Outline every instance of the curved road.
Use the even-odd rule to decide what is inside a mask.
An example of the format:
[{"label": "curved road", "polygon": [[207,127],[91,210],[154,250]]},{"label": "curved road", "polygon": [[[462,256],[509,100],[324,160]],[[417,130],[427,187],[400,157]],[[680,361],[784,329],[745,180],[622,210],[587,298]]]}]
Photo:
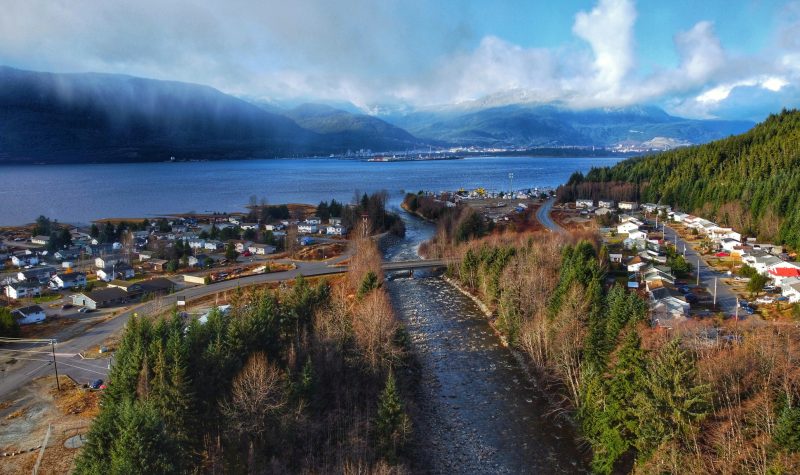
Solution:
[{"label": "curved road", "polygon": [[536,217],[538,221],[550,231],[555,232],[565,232],[565,229],[553,221],[550,215],[552,209],[555,202],[555,198],[553,197],[544,202],[539,208],[536,213]]},{"label": "curved road", "polygon": [[[100,345],[110,336],[120,331],[133,313],[146,311],[151,302],[134,305],[108,320],[91,327],[76,337],[57,343],[55,349],[59,374],[67,374],[77,381],[82,382],[105,377],[108,371],[108,359],[83,359],[79,354],[88,348]],[[331,267],[349,256],[345,255],[325,262],[297,262],[297,268],[282,272],[254,275],[186,289],[159,299],[158,304],[167,308],[175,305],[179,296],[189,301],[241,287],[293,279],[299,276],[318,276],[342,273],[346,271],[347,267]],[[7,364],[0,377],[0,399],[4,398],[33,379],[43,375],[53,374],[51,349],[49,344],[35,345],[26,344],[17,351],[10,353],[11,347],[5,347],[3,358],[18,360],[10,369]]]}]

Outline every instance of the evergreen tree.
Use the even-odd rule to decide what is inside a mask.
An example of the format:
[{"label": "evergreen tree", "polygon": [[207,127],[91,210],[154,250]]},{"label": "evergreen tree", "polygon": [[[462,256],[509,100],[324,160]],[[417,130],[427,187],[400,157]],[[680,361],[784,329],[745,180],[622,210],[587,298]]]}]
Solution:
[{"label": "evergreen tree", "polygon": [[394,461],[398,453],[403,447],[410,433],[410,421],[403,409],[402,402],[397,390],[394,374],[390,371],[387,377],[385,387],[379,398],[376,426],[379,447],[386,458],[390,461]]},{"label": "evergreen tree", "polygon": [[638,423],[636,430],[637,439],[636,443],[640,458],[649,457],[653,450],[664,442],[673,441],[685,446],[694,441],[698,423],[704,419],[710,410],[710,401],[709,388],[698,383],[696,366],[692,356],[681,348],[679,339],[674,339],[664,346],[647,366],[647,374],[644,380],[643,391],[636,395],[635,400]]},{"label": "evergreen tree", "polygon": [[380,287],[381,285],[375,272],[369,271],[364,277],[359,287],[357,294],[358,298],[361,299],[372,291]]},{"label": "evergreen tree", "polygon": [[159,416],[158,412],[148,403],[139,403],[127,402],[121,406],[118,416],[118,435],[113,443],[108,464],[107,473],[125,475],[141,474],[145,475],[179,473],[179,469],[174,460],[176,446],[166,432],[164,423]]}]

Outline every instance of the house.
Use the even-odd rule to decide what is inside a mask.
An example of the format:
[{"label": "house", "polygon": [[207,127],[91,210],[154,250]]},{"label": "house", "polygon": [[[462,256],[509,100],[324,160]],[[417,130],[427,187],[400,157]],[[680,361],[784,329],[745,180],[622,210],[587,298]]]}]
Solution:
[{"label": "house", "polygon": [[224,247],[223,243],[219,241],[206,241],[204,247],[205,250],[208,250],[215,251],[223,249]]},{"label": "house", "polygon": [[689,315],[690,309],[690,304],[674,296],[667,296],[651,302],[651,318],[654,325],[661,327],[672,327],[672,325],[686,321]]},{"label": "house", "polygon": [[586,209],[594,207],[594,201],[591,199],[577,199],[575,205],[576,209],[582,209],[580,208]]},{"label": "house", "polygon": [[600,208],[613,209],[615,206],[615,202],[612,200],[599,200],[598,203],[598,207]]},{"label": "house", "polygon": [[164,259],[150,259],[149,263],[155,271],[160,272],[166,271],[165,270],[165,269],[169,261]]},{"label": "house", "polygon": [[257,223],[243,223],[239,226],[244,230],[258,230],[259,228],[259,224]]},{"label": "house", "polygon": [[282,224],[267,224],[264,228],[268,231],[279,231],[284,229],[286,227]]},{"label": "house", "polygon": [[623,241],[623,245],[625,249],[630,250],[636,249],[637,250],[642,250],[646,249],[647,245],[647,241],[644,239],[635,239],[627,238]]},{"label": "house", "polygon": [[318,226],[315,224],[301,223],[300,225],[299,223],[297,228],[299,233],[310,234],[317,233],[318,231]]},{"label": "house", "polygon": [[645,203],[641,205],[641,209],[648,213],[652,213],[658,210],[658,205],[653,203]]},{"label": "house", "polygon": [[343,226],[339,225],[329,225],[326,229],[326,234],[331,235],[342,236],[346,234],[346,230]]},{"label": "house", "polygon": [[49,282],[50,278],[57,273],[56,269],[49,266],[38,267],[22,270],[17,273],[16,278],[19,281],[34,280],[43,283]]},{"label": "house", "polygon": [[627,263],[627,272],[639,272],[641,268],[647,264],[639,257],[637,256]]},{"label": "house", "polygon": [[253,242],[251,241],[240,241],[235,244],[235,248],[238,253],[242,253],[248,250],[249,246],[253,244]]},{"label": "house", "polygon": [[138,282],[144,295],[166,295],[174,292],[176,285],[174,282],[166,278],[161,277]]},{"label": "house", "polygon": [[189,256],[188,261],[189,266],[196,267],[204,267],[209,257],[205,254],[199,254],[194,256]]},{"label": "house", "polygon": [[628,239],[639,240],[647,240],[647,233],[643,231],[637,229],[637,230],[630,231],[628,234]]},{"label": "house", "polygon": [[613,213],[612,209],[610,208],[597,208],[594,213],[599,216],[606,215]]},{"label": "house", "polygon": [[119,280],[113,280],[108,283],[108,288],[118,288],[123,290],[127,293],[129,297],[137,296],[142,293],[142,288],[140,282],[134,282]]},{"label": "house", "polygon": [[621,263],[623,255],[618,253],[611,253],[613,254],[609,254],[609,259],[611,263]]},{"label": "house", "polygon": [[42,235],[38,235],[31,238],[31,243],[33,244],[45,246],[49,244],[50,238],[49,236]]},{"label": "house", "polygon": [[109,287],[100,289],[87,293],[81,293],[72,296],[73,305],[85,307],[91,309],[97,309],[125,303],[129,297],[127,292],[117,287]]},{"label": "house", "polygon": [[79,272],[71,272],[69,273],[59,273],[52,277],[49,284],[52,289],[68,289],[76,287],[81,287],[86,285],[86,274]]},{"label": "house", "polygon": [[720,242],[721,249],[730,253],[734,252],[736,250],[741,247],[741,241],[730,238],[723,238]]},{"label": "house", "polygon": [[99,269],[106,268],[119,263],[123,261],[123,257],[118,254],[111,254],[95,258],[95,267]]},{"label": "house", "polygon": [[253,254],[260,255],[265,255],[274,253],[276,249],[275,247],[267,244],[261,244],[255,243],[248,246],[248,251]]},{"label": "house", "polygon": [[782,296],[788,298],[791,303],[800,303],[800,278],[788,278],[783,281],[783,285],[781,286],[782,292]]},{"label": "house", "polygon": [[627,221],[617,226],[617,232],[621,234],[628,234],[639,229],[639,225],[632,221]]},{"label": "house", "polygon": [[149,260],[153,258],[154,254],[152,251],[141,251],[138,253],[138,257],[140,261],[145,261]]},{"label": "house", "polygon": [[116,279],[124,279],[122,280],[133,278],[135,275],[134,269],[129,265],[121,261],[120,263],[101,269],[96,272],[98,279],[107,282]]},{"label": "house", "polygon": [[316,225],[320,225],[321,223],[321,219],[316,217],[312,217],[310,218],[309,218],[304,221],[304,224]]},{"label": "house", "polygon": [[759,250],[753,250],[742,258],[743,262],[754,268],[759,274],[767,275],[769,268],[784,262],[776,256],[771,255]]},{"label": "house", "polygon": [[12,299],[19,299],[29,297],[35,297],[41,295],[42,288],[38,281],[22,281],[20,282],[16,282],[9,284],[5,287],[5,292],[6,296]]},{"label": "house", "polygon": [[790,262],[782,261],[768,267],[767,271],[770,278],[772,278],[776,286],[782,286],[783,281],[789,278],[796,278],[800,277],[800,265]]},{"label": "house", "polygon": [[13,313],[20,325],[38,323],[43,322],[46,318],[45,311],[38,305],[32,305],[15,310]]},{"label": "house", "polygon": [[676,222],[683,222],[690,216],[686,213],[678,212],[674,212],[672,215],[672,220]]},{"label": "house", "polygon": [[620,210],[633,211],[638,210],[639,206],[638,203],[634,202],[628,202],[622,201],[618,203],[618,207]]},{"label": "house", "polygon": [[199,239],[191,239],[187,241],[190,248],[193,249],[203,249],[205,246],[205,240]]},{"label": "house", "polygon": [[39,259],[37,255],[30,253],[30,250],[22,253],[12,255],[11,260],[13,265],[20,267],[31,266],[39,264]]},{"label": "house", "polygon": [[328,219],[328,224],[334,226],[341,226],[343,223],[342,218],[336,217],[332,217]]}]

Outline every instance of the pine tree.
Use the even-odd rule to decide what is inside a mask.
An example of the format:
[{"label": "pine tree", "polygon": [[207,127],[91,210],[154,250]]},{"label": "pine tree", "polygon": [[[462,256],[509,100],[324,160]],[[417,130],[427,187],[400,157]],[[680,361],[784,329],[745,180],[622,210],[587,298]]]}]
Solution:
[{"label": "pine tree", "polygon": [[401,398],[397,391],[394,374],[391,370],[387,377],[385,387],[380,396],[378,404],[378,412],[376,424],[378,444],[381,451],[389,461],[394,461],[407,440],[410,433],[410,421],[403,409]]},{"label": "pine tree", "polygon": [[690,354],[682,349],[679,340],[675,339],[665,345],[648,365],[648,371],[644,381],[643,391],[636,395],[635,401],[638,423],[636,430],[637,440],[636,445],[642,460],[650,456],[653,450],[663,443],[670,441],[676,442],[684,447],[695,441],[696,425],[705,418],[710,409],[709,387],[698,383],[695,363]]},{"label": "pine tree", "polygon": [[107,473],[124,475],[141,474],[161,474],[180,473],[174,461],[175,445],[168,435],[157,411],[149,403],[137,402],[127,402],[121,407],[118,416],[119,433],[113,444],[108,462]]}]

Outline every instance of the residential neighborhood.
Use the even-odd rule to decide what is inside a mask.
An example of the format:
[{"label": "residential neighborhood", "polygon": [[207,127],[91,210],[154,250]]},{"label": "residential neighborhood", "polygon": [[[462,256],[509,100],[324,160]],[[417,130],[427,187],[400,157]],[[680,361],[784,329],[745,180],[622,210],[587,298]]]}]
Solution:
[{"label": "residential neighborhood", "polygon": [[[641,292],[647,296],[654,325],[670,328],[695,316],[706,316],[721,312],[729,317],[743,318],[757,313],[761,309],[776,309],[800,302],[800,264],[780,246],[746,237],[736,230],[690,214],[674,211],[668,206],[651,203],[620,202],[616,206],[609,200],[576,199],[573,207],[583,215],[594,215],[605,218],[609,209],[614,210],[615,224],[599,228],[609,249],[609,266],[631,291]],[[749,282],[756,274],[765,284],[756,288]]]}]

